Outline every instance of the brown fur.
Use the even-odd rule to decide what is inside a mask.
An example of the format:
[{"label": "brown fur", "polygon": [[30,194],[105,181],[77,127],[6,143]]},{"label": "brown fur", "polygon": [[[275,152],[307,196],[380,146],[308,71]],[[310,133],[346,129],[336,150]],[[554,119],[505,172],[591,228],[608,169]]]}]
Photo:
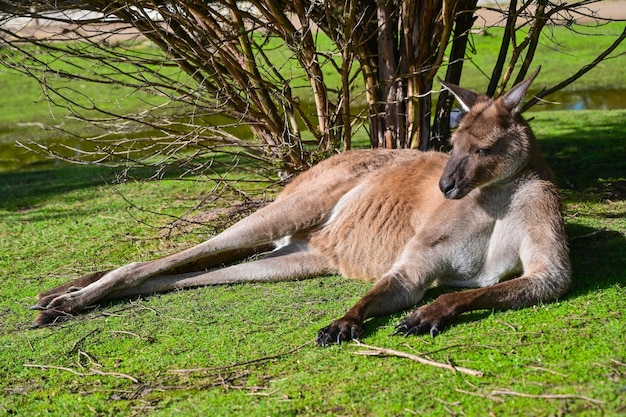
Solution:
[{"label": "brown fur", "polygon": [[[335,273],[376,283],[345,315],[320,331],[316,339],[320,345],[358,338],[365,320],[415,306],[432,284],[478,287],[467,291],[444,294],[430,304],[414,310],[397,327],[402,334],[439,333],[452,317],[469,310],[518,308],[553,299],[566,292],[570,281],[569,256],[556,186],[528,125],[516,111],[534,76],[495,101],[455,86],[446,86],[468,111],[452,139],[452,154],[403,150],[376,150],[347,152],[326,160],[295,179],[272,204],[262,208],[215,237],[195,247],[150,262],[129,264],[118,269],[89,275],[41,294],[34,308],[41,310],[33,325],[38,326],[75,313],[100,300],[196,286],[226,284],[236,282],[293,280]],[[221,265],[267,249],[273,241],[277,249],[258,260],[225,267]]]}]

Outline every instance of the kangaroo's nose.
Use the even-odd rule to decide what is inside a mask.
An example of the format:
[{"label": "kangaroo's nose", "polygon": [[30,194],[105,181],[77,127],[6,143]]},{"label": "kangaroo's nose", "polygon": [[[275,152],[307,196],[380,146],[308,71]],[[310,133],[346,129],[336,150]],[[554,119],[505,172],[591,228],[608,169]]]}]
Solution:
[{"label": "kangaroo's nose", "polygon": [[441,177],[439,184],[439,187],[442,192],[446,198],[451,198],[452,195],[456,187],[456,182],[454,179]]}]

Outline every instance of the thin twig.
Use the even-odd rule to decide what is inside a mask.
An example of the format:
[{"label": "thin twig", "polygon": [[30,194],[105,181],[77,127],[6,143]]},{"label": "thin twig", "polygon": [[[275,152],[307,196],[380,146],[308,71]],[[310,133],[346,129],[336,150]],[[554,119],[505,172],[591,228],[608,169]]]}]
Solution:
[{"label": "thin twig", "polygon": [[135,333],[128,331],[109,331],[109,333],[116,334],[120,334],[133,336],[138,338],[142,339],[143,337]]},{"label": "thin twig", "polygon": [[548,89],[544,89],[533,98],[523,105],[520,112],[524,112],[539,101],[540,99],[565,87],[581,77],[601,62],[606,59],[609,54],[613,52],[626,37],[626,27],[619,37],[605,50],[590,63],[582,67],[574,74],[565,80],[562,81],[556,85]]},{"label": "thin twig", "polygon": [[529,368],[538,370],[551,373],[556,375],[564,377],[568,377],[569,375],[542,367],[536,366],[529,366]]},{"label": "thin twig", "polygon": [[78,348],[81,343],[87,338],[93,334],[100,331],[98,330],[100,329],[94,329],[86,334],[75,342],[72,348],[69,352],[69,354],[71,354],[75,352]]},{"label": "thin twig", "polygon": [[233,364],[214,367],[206,368],[199,368],[177,369],[168,370],[168,372],[182,374],[198,372],[202,372],[219,371],[252,364],[271,360],[279,358],[283,356],[288,355],[295,352],[314,342],[310,341],[306,343],[290,350],[286,352],[254,359],[248,361],[233,363]]},{"label": "thin twig", "polygon": [[143,340],[149,343],[153,343],[155,339],[149,336],[142,336],[138,334],[128,331],[110,331],[111,334],[116,334],[127,335],[135,337]]},{"label": "thin twig", "polygon": [[65,367],[49,365],[42,365],[26,363],[22,366],[27,367],[45,369],[53,369],[65,371],[81,376],[85,376],[85,374],[77,371],[73,369]]},{"label": "thin twig", "polygon": [[489,394],[494,395],[505,395],[521,397],[527,398],[544,399],[578,399],[587,401],[592,402],[598,404],[604,404],[605,401],[595,399],[584,396],[579,395],[565,394],[549,394],[539,395],[523,393],[509,390],[502,390],[498,389],[493,391]]},{"label": "thin twig", "polygon": [[27,367],[45,369],[53,369],[65,371],[80,376],[97,375],[118,377],[119,378],[126,378],[138,384],[139,380],[129,375],[121,373],[115,372],[106,372],[93,368],[91,368],[89,373],[82,373],[70,368],[58,366],[50,365],[46,365],[32,364],[26,363],[22,366]]},{"label": "thin twig", "polygon": [[611,357],[610,361],[618,365],[622,366],[626,366],[626,363],[621,362],[615,359],[612,359]]},{"label": "thin twig", "polygon": [[497,320],[495,321],[505,326],[510,328],[511,329],[515,332],[517,332],[517,328],[513,325],[512,324],[499,320]]},{"label": "thin twig", "polygon": [[[465,344],[454,344],[456,345],[452,345],[444,347],[439,349],[433,350],[426,352],[420,354],[419,356],[428,356],[432,355],[436,353],[439,353],[446,350],[459,348],[460,347],[466,347],[469,345]],[[406,346],[409,344],[405,345]]]},{"label": "thin twig", "polygon": [[460,393],[479,397],[484,398],[497,402],[501,403],[505,401],[504,400],[500,398],[492,396],[492,395],[478,393],[457,388],[457,389],[454,390]]},{"label": "thin twig", "polygon": [[[97,367],[102,367],[102,365],[97,362],[90,354],[81,350],[79,352],[79,357],[84,357],[87,361],[90,364]],[[77,365],[84,369],[84,366],[79,362],[78,361]]]},{"label": "thin twig", "polygon": [[415,355],[400,351],[363,344],[355,340],[356,345],[369,350],[354,351],[355,354],[364,355],[370,355],[374,356],[379,355],[395,356],[405,358],[427,365],[463,373],[475,376],[481,376],[485,375],[482,371],[478,371],[445,363],[442,363],[426,359],[420,356]]},{"label": "thin twig", "polygon": [[570,243],[574,241],[591,237],[595,236],[601,233],[607,232],[609,230],[605,227],[603,227],[592,232],[585,234],[577,236],[571,237],[569,240]]},{"label": "thin twig", "polygon": [[133,382],[137,383],[140,381],[139,380],[127,374],[116,372],[105,372],[94,368],[90,368],[90,373],[105,376],[110,376],[129,379]]},{"label": "thin twig", "polygon": [[28,338],[26,338],[30,348],[34,353],[35,351],[35,349],[30,339],[31,338],[26,337]]}]

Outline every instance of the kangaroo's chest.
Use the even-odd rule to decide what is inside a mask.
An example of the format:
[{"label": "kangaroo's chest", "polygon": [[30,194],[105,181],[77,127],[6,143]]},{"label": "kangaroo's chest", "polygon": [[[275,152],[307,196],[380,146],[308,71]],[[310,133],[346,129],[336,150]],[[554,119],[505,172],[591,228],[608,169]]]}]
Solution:
[{"label": "kangaroo's chest", "polygon": [[494,285],[502,280],[520,273],[522,268],[519,249],[521,244],[522,234],[514,222],[506,219],[485,221],[481,226],[474,229],[465,234],[460,233],[458,242],[449,247],[449,253],[443,256],[448,256],[446,272],[439,277],[437,282],[440,284],[463,287],[484,287]]}]

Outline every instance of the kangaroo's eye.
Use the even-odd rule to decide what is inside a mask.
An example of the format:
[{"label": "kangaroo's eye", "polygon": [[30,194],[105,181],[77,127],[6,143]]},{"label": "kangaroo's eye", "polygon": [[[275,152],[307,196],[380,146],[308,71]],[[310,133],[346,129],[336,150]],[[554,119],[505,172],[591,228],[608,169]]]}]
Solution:
[{"label": "kangaroo's eye", "polygon": [[490,148],[480,148],[476,150],[476,154],[478,154],[480,156],[484,156],[489,154],[490,152]]}]

